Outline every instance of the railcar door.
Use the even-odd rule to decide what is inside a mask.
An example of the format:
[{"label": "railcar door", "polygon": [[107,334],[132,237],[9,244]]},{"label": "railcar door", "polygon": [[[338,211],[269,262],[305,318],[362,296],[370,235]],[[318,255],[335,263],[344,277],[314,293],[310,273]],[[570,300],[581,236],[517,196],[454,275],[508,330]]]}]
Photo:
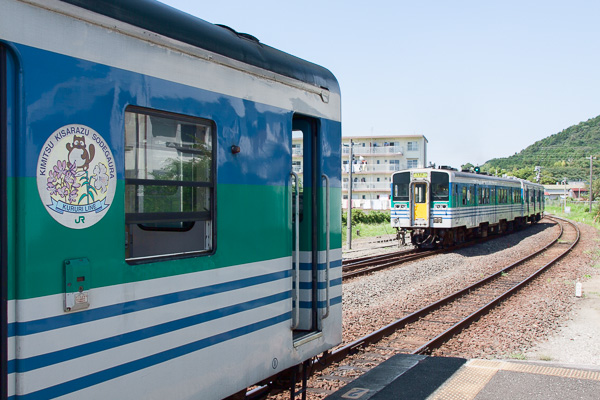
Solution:
[{"label": "railcar door", "polygon": [[428,186],[427,182],[417,182],[413,183],[412,190],[412,203],[411,207],[413,211],[413,226],[428,226],[429,216]]},{"label": "railcar door", "polygon": [[319,329],[318,322],[319,233],[318,228],[319,209],[318,203],[320,180],[318,156],[318,122],[310,117],[296,116],[293,121],[293,138],[302,138],[301,153],[301,167],[296,163],[293,168],[297,178],[292,197],[294,218],[292,220],[293,242],[293,302],[292,306],[293,318],[294,339],[298,340]]},{"label": "railcar door", "polygon": [[9,151],[9,131],[11,124],[11,112],[14,95],[11,82],[14,82],[14,69],[11,58],[6,47],[0,43],[0,224],[1,228],[0,247],[0,301],[1,305],[0,316],[0,399],[8,399],[9,391],[13,396],[15,386],[14,382],[15,374],[11,374],[9,380],[8,361],[8,356],[14,356],[15,348],[9,349],[10,345],[14,346],[14,341],[8,341],[8,314],[9,300],[12,296],[9,291],[9,270],[9,264],[10,260],[8,250],[10,243],[8,232],[11,231],[12,218],[9,218],[9,211],[12,207],[11,195],[9,197],[9,166],[11,165],[13,152]]}]

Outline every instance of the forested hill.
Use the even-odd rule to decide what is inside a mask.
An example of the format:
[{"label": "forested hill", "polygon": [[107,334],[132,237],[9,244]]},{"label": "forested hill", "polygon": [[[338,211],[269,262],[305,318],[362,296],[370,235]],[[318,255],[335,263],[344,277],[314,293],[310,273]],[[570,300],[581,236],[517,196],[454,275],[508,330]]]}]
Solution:
[{"label": "forested hill", "polygon": [[[534,170],[535,166],[541,166],[541,183],[552,184],[562,180],[565,176],[570,180],[589,180],[589,155],[595,155],[600,160],[600,116],[570,127],[562,131],[537,142],[531,145],[515,155],[505,158],[490,159],[481,167],[482,171],[494,174],[506,173],[517,177],[535,181],[536,172]],[[600,168],[600,161],[595,161],[594,169]]]}]

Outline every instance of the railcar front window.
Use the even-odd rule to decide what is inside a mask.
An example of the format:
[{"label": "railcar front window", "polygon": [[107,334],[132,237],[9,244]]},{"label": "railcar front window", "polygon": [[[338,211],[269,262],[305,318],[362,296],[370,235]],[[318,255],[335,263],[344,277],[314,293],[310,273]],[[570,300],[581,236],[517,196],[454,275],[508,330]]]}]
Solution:
[{"label": "railcar front window", "polygon": [[434,201],[448,201],[449,197],[449,175],[446,173],[433,171],[431,174],[432,196]]},{"label": "railcar front window", "polygon": [[159,257],[188,255],[212,250],[214,208],[213,125],[210,121],[147,110],[136,109],[125,112],[125,204],[127,240],[126,245],[126,257],[128,261]]},{"label": "railcar front window", "polygon": [[406,172],[404,173],[398,173],[393,175],[393,201],[409,201],[409,193],[410,173]]}]

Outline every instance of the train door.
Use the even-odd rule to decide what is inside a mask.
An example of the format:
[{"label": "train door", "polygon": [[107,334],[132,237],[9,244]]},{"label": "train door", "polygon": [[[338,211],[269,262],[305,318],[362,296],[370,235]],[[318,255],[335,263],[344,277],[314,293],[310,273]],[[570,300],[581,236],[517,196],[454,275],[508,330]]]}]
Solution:
[{"label": "train door", "polygon": [[411,190],[412,195],[411,202],[412,202],[411,207],[413,211],[412,217],[413,217],[412,225],[421,226],[429,226],[429,215],[428,186],[427,182],[413,182]]},{"label": "train door", "polygon": [[319,172],[318,125],[317,121],[311,118],[296,115],[293,120],[293,137],[302,139],[302,166],[295,177],[296,184],[293,184],[292,207],[294,216],[292,220],[293,242],[293,259],[292,263],[293,279],[293,302],[292,306],[293,318],[294,340],[298,340],[319,329],[318,324],[318,310],[319,242],[318,221],[319,215],[318,198],[319,194],[320,178]]},{"label": "train door", "polygon": [[0,224],[1,228],[0,247],[0,290],[1,294],[0,329],[0,400],[8,399],[9,390],[14,393],[14,374],[11,375],[12,382],[9,381],[8,360],[9,355],[14,353],[14,348],[9,350],[10,343],[8,339],[8,301],[11,296],[9,292],[9,265],[10,259],[8,255],[10,223],[8,211],[10,198],[8,194],[9,186],[9,166],[11,162],[8,158],[12,152],[8,151],[10,117],[9,104],[14,97],[12,91],[8,89],[9,83],[14,80],[13,69],[9,64],[11,61],[6,47],[0,44]]}]

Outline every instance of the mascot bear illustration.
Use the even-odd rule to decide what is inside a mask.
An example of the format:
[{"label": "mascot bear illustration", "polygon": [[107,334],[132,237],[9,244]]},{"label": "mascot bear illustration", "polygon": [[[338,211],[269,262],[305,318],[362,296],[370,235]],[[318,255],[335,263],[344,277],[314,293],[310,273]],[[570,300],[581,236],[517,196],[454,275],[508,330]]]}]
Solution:
[{"label": "mascot bear illustration", "polygon": [[68,156],[68,165],[71,166],[74,162],[77,168],[78,169],[87,170],[90,164],[94,157],[95,153],[95,148],[93,144],[89,144],[89,153],[87,148],[86,150],[85,137],[83,136],[79,136],[73,135],[73,143],[67,143],[65,148],[69,151]]}]

